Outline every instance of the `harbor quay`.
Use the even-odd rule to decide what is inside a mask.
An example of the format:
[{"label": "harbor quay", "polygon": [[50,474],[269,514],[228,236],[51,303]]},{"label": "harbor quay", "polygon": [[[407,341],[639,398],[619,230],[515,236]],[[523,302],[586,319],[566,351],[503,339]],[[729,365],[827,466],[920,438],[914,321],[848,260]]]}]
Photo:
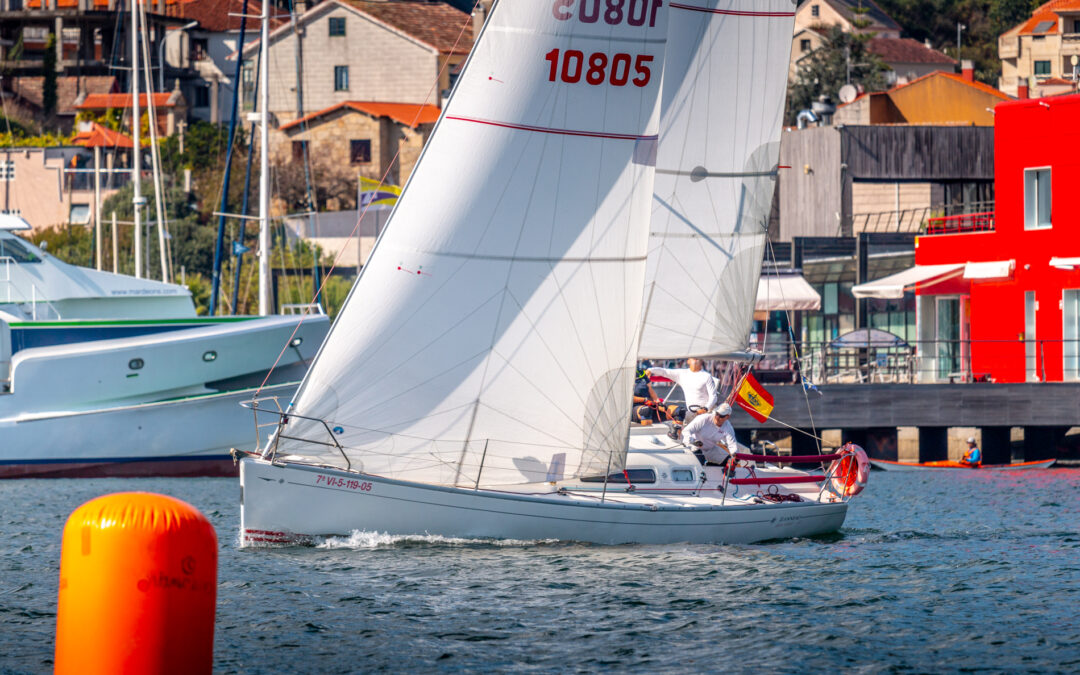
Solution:
[{"label": "harbor quay", "polygon": [[966,437],[975,435],[987,463],[1010,463],[1016,450],[1021,450],[1024,461],[1076,458],[1076,444],[1068,434],[1071,427],[1080,424],[1080,382],[1057,383],[824,384],[807,391],[797,385],[771,385],[776,417],[760,424],[743,414],[732,420],[737,435],[744,443],[756,438],[782,439],[788,435],[793,454],[818,453],[818,436],[825,448],[850,441],[863,446],[871,457],[876,459],[926,462],[950,459],[950,448],[958,457]]}]

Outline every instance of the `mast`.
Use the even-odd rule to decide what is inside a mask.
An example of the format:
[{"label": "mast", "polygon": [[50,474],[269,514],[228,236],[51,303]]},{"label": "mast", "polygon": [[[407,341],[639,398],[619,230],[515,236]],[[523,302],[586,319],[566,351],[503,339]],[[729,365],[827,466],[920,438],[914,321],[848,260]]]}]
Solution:
[{"label": "mast", "polygon": [[133,165],[132,171],[133,197],[133,203],[135,278],[141,278],[143,262],[142,255],[141,208],[145,201],[141,193],[140,163],[141,159],[140,144],[140,131],[141,117],[139,101],[139,85],[138,80],[139,58],[138,29],[139,24],[138,5],[138,0],[131,0],[131,67],[130,76],[132,99]]},{"label": "mast", "polygon": [[259,108],[260,138],[260,184],[259,207],[259,314],[265,316],[271,313],[270,280],[269,186],[268,103],[269,46],[268,33],[270,0],[261,0],[261,33],[260,58],[261,62],[259,82],[260,95]]}]

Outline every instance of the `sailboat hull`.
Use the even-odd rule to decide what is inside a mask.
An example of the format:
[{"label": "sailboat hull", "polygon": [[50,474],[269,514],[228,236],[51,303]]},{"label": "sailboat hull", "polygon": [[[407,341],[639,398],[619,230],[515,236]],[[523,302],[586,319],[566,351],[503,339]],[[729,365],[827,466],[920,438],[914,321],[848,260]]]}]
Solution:
[{"label": "sailboat hull", "polygon": [[721,505],[720,499],[674,496],[611,494],[602,502],[598,497],[556,493],[530,494],[456,488],[418,484],[323,467],[271,462],[256,457],[241,460],[241,534],[244,545],[307,543],[316,537],[348,535],[358,530],[400,535],[437,535],[455,538],[489,538],[519,540],[568,540],[607,544],[633,543],[658,544],[682,542],[705,543],[744,543],[821,534],[838,530],[846,519],[847,503],[810,502]]}]

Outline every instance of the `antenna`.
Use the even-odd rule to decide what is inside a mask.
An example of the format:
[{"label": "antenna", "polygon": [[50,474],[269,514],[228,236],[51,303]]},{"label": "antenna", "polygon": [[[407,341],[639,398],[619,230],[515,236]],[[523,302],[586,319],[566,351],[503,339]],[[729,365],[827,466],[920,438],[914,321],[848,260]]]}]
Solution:
[{"label": "antenna", "polygon": [[841,102],[845,104],[853,101],[858,96],[858,90],[854,85],[848,84],[843,85],[838,92],[838,96]]}]

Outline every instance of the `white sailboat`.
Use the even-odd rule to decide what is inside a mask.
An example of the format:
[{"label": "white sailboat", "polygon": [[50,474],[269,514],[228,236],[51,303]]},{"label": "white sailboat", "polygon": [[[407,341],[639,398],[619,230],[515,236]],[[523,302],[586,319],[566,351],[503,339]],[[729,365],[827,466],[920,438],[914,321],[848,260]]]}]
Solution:
[{"label": "white sailboat", "polygon": [[[730,473],[700,465],[691,453],[654,433],[630,436],[627,422],[639,341],[672,350],[668,336],[651,337],[653,326],[683,330],[690,317],[664,317],[656,290],[671,292],[675,277],[651,259],[685,234],[651,213],[654,185],[674,221],[705,222],[699,196],[682,197],[683,189],[698,191],[731,212],[757,213],[743,187],[773,172],[777,153],[747,136],[748,160],[728,171],[711,150],[731,137],[701,138],[702,124],[744,124],[760,102],[752,72],[742,88],[697,95],[723,79],[731,49],[742,46],[787,72],[786,53],[770,43],[779,35],[790,45],[792,1],[631,0],[611,9],[597,2],[502,0],[495,6],[440,121],[362,275],[272,439],[258,455],[241,459],[243,542],[282,543],[364,529],[399,534],[618,542],[747,542],[833,531],[842,525],[850,496],[866,481],[861,450],[845,450],[824,475],[752,465]],[[713,347],[693,337],[663,356],[724,351],[744,347],[764,236],[730,236],[726,254],[739,260],[730,273],[708,268],[728,296],[740,295],[730,320],[716,314],[699,321]],[[770,484],[777,498],[750,488]]]}]

